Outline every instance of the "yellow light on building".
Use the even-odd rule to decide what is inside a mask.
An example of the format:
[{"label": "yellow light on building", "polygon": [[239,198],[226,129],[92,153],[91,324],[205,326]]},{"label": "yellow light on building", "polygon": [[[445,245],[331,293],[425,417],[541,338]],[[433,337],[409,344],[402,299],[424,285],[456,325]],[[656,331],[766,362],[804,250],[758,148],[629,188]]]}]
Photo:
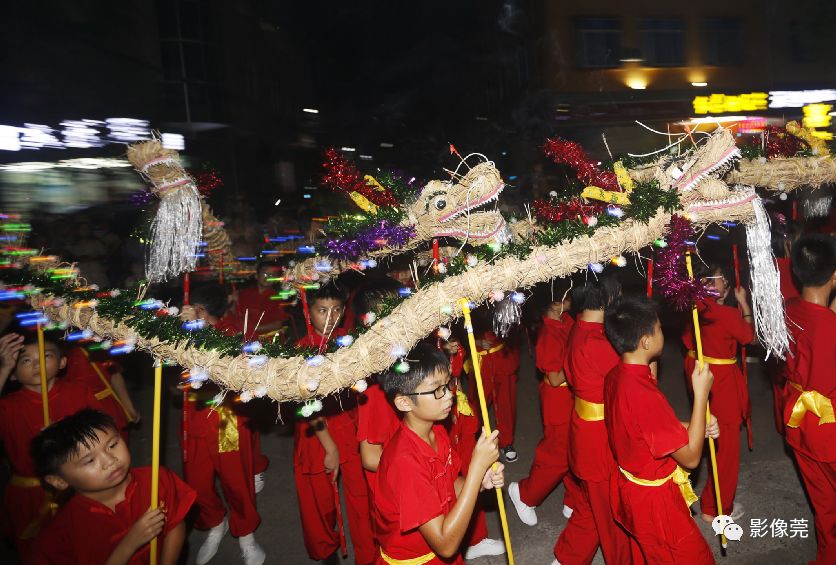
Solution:
[{"label": "yellow light on building", "polygon": [[637,77],[631,77],[627,79],[626,84],[629,88],[639,90],[643,90],[647,88],[647,80],[642,77],[635,76]]},{"label": "yellow light on building", "polygon": [[713,94],[706,96],[696,96],[693,101],[693,106],[695,114],[713,114],[735,112],[751,112],[755,111],[766,110],[768,106],[768,94],[764,92],[753,92],[737,95]]},{"label": "yellow light on building", "polygon": [[809,104],[803,107],[803,126],[807,128],[826,128],[830,126],[832,118],[829,114],[833,107],[832,105],[817,103],[814,104]]}]

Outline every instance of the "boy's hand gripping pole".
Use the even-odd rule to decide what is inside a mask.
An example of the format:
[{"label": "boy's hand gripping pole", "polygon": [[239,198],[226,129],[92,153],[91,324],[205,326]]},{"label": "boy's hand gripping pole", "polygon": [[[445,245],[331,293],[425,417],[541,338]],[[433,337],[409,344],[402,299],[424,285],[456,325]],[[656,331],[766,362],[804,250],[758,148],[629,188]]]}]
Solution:
[{"label": "boy's hand gripping pole", "polygon": [[[709,446],[716,502],[719,514],[723,514],[723,509],[718,472],[715,443],[713,438],[709,437]],[[704,360],[702,348],[700,329],[696,304],[692,304],[692,315],[697,355],[697,360],[701,369],[704,365]],[[690,252],[686,252],[686,265],[689,278],[694,279]],[[711,414],[708,399],[706,405],[706,424],[710,423]],[[723,548],[727,548],[728,544],[725,534],[721,533],[721,542]]]},{"label": "boy's hand gripping pole", "polygon": [[[467,332],[470,352],[473,366],[475,382],[476,382],[482,419],[486,435],[492,434],[481,374],[480,359],[476,345],[475,340],[471,317],[470,303],[467,298],[461,298],[460,302]],[[515,564],[502,491],[502,489],[495,489],[496,493],[498,506],[509,565]],[[492,468],[496,469],[496,462]]]}]

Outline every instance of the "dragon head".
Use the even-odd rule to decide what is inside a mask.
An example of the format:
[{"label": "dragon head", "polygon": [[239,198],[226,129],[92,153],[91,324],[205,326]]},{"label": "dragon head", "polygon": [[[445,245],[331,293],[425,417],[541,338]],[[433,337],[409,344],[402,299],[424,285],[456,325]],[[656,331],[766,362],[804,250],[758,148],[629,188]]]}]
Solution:
[{"label": "dragon head", "polygon": [[418,198],[408,209],[409,221],[415,225],[418,239],[428,239],[440,237],[450,237],[477,243],[504,239],[506,230],[505,220],[497,210],[479,210],[497,200],[505,185],[493,162],[487,161],[480,163],[469,170],[458,182],[433,180],[426,185]]}]

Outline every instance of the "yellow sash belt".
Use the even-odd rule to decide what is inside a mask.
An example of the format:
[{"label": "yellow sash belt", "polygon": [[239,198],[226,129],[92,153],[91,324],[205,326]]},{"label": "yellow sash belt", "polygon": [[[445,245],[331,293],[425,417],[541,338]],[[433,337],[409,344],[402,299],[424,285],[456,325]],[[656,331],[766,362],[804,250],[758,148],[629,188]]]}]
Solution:
[{"label": "yellow sash belt", "polygon": [[787,381],[788,384],[800,392],[801,394],[794,404],[787,426],[795,428],[799,426],[808,412],[811,412],[819,417],[819,425],[832,423],[836,423],[836,417],[834,417],[834,408],[831,400],[815,390],[805,391],[801,386],[796,383],[791,381]]},{"label": "yellow sash belt", "polygon": [[35,488],[41,486],[41,481],[36,477],[20,476],[22,475],[13,474],[10,480],[10,485],[21,488]]},{"label": "yellow sash belt", "polygon": [[467,396],[460,390],[456,390],[456,401],[457,411],[460,415],[469,416],[473,415]]},{"label": "yellow sash belt", "polygon": [[380,550],[380,555],[385,562],[390,565],[424,565],[435,558],[436,554],[432,552],[426,554],[422,556],[403,560],[390,557],[384,553],[382,547]]},{"label": "yellow sash belt", "polygon": [[237,416],[233,410],[222,405],[215,408],[219,417],[218,453],[235,452],[239,450],[239,433]]},{"label": "yellow sash belt", "polygon": [[592,403],[575,396],[574,399],[574,408],[580,418],[586,421],[604,421],[604,404],[600,403]]},{"label": "yellow sash belt", "polygon": [[[485,350],[478,351],[478,355],[481,357],[495,353],[501,350],[506,346],[503,342],[492,348]],[[473,366],[471,359],[467,359],[463,364],[463,368],[466,373],[471,374]]]},{"label": "yellow sash belt", "polygon": [[[707,363],[711,365],[733,365],[737,363],[737,358],[714,358],[709,356],[703,355],[703,360]],[[697,359],[697,353],[692,350],[688,350],[688,356],[694,359]]]},{"label": "yellow sash belt", "polygon": [[689,478],[690,473],[681,468],[678,464],[676,468],[669,476],[660,479],[648,480],[639,478],[619,466],[620,472],[631,482],[642,486],[655,487],[661,486],[672,479],[678,486],[687,506],[690,507],[698,498],[694,491]]},{"label": "yellow sash belt", "polygon": [[[40,531],[40,527],[47,518],[54,515],[58,511],[58,506],[53,500],[51,494],[47,491],[45,495],[44,501],[39,510],[38,514],[24,529],[20,535],[20,539],[25,540],[34,539]],[[10,485],[15,487],[24,488],[34,488],[41,487],[41,481],[36,477],[30,477],[13,474],[10,480]]]}]

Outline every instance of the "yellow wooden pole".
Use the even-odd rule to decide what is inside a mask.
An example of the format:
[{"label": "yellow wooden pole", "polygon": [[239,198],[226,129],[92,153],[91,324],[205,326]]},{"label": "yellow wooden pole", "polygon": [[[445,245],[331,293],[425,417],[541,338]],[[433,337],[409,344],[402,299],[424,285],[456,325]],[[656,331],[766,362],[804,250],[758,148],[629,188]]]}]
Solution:
[{"label": "yellow wooden pole", "polygon": [[37,327],[37,332],[39,359],[40,379],[44,429],[50,425],[50,419],[48,395],[48,388],[46,372],[45,355],[45,349],[44,334],[42,325],[38,322]]},{"label": "yellow wooden pole", "polygon": [[[480,361],[480,357],[477,350],[470,313],[469,299],[463,297],[460,302],[467,332],[473,368],[479,399],[479,403],[486,436],[490,434],[491,430],[481,374]],[[497,498],[498,506],[509,565],[515,564],[502,491],[501,489],[495,489]],[[496,462],[493,467],[496,468]]]},{"label": "yellow wooden pole", "polygon": [[[151,497],[151,509],[158,508],[159,502],[160,432],[161,398],[162,364],[162,359],[155,359],[154,395],[153,418],[152,447],[152,458]],[[157,539],[155,536],[150,543],[150,565],[156,565],[158,561],[157,554]]]},{"label": "yellow wooden pole", "polygon": [[[709,437],[709,446],[712,468],[715,496],[717,506],[719,514],[723,514],[723,508],[718,473],[715,442],[713,438]],[[704,359],[702,350],[701,335],[696,304],[692,304],[692,316],[694,328],[694,333],[697,352],[697,359],[701,369],[704,365]],[[686,252],[686,264],[689,277],[694,279],[690,252]],[[709,403],[707,399],[706,408],[706,424],[710,422],[711,415]],[[723,548],[727,547],[727,540],[725,534],[721,533],[721,540]]]}]

